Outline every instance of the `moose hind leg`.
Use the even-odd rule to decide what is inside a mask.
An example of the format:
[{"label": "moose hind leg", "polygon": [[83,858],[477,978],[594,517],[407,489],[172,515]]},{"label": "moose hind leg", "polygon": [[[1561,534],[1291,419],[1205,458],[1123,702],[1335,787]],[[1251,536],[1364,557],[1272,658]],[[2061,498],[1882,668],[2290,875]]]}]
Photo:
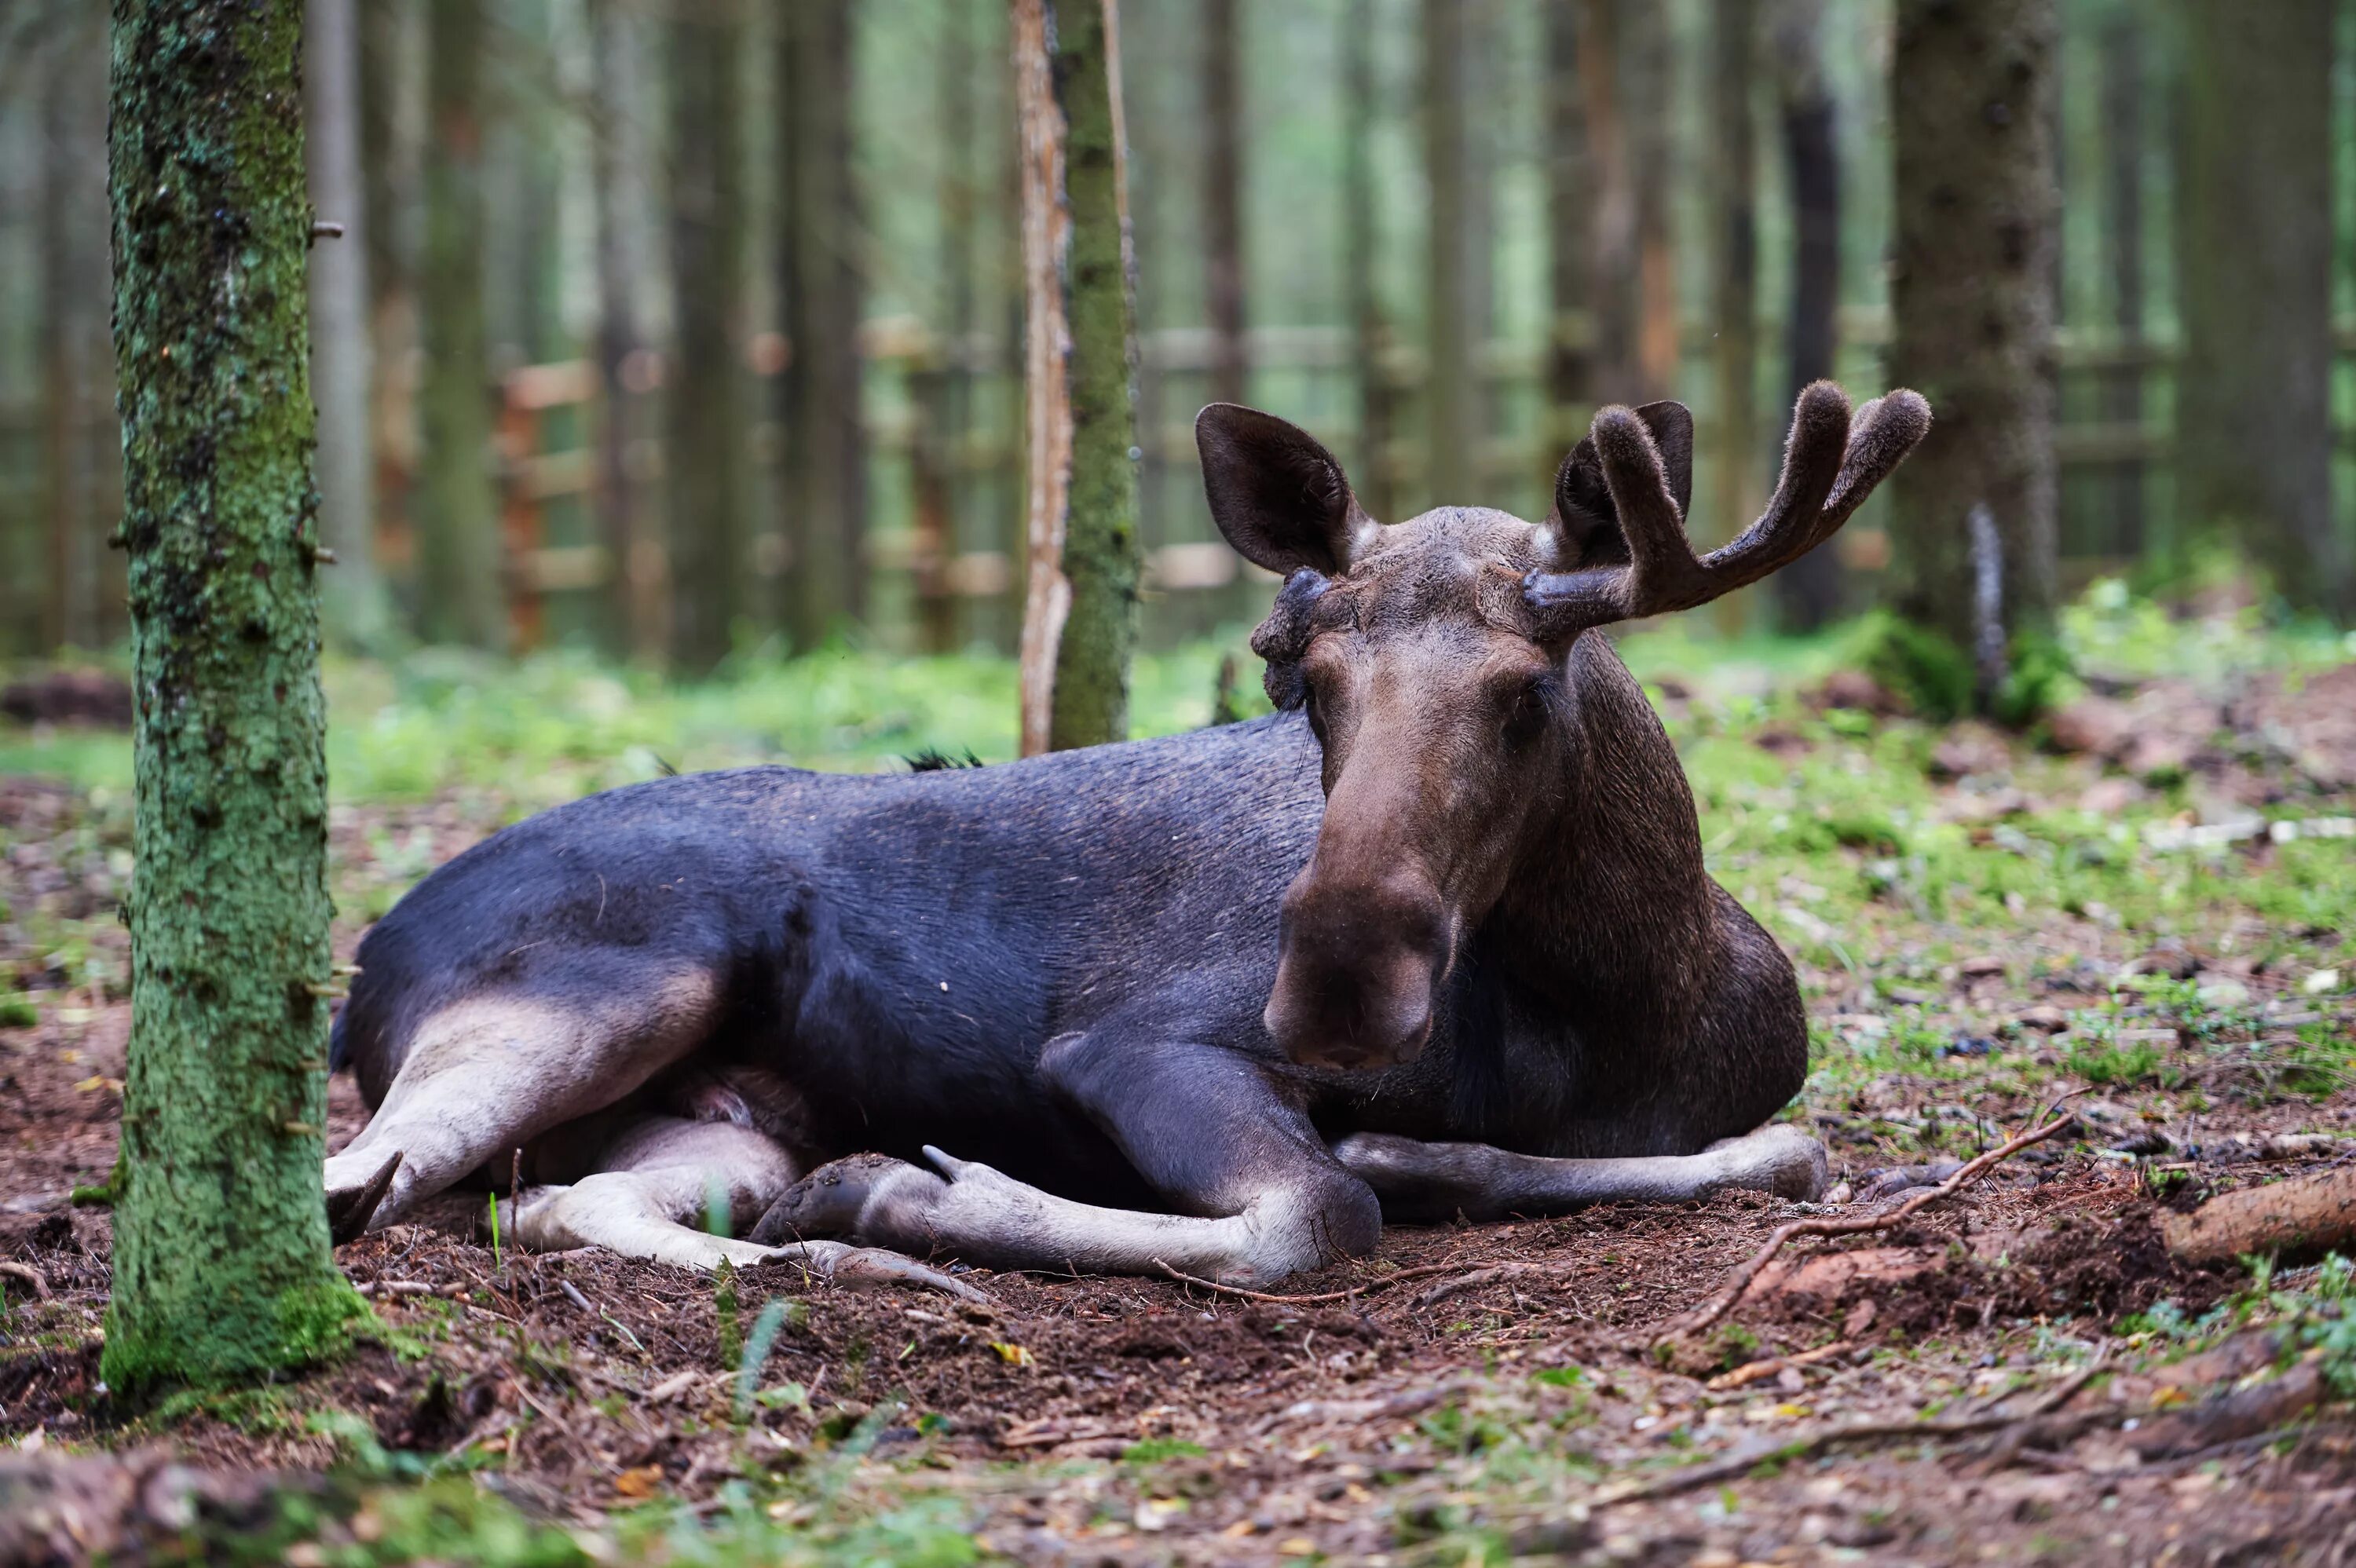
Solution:
[{"label": "moose hind leg", "polygon": [[738,1239],[732,1233],[736,1221],[763,1213],[792,1183],[797,1173],[792,1157],[779,1143],[757,1130],[732,1124],[648,1115],[627,1125],[596,1159],[597,1170],[572,1184],[534,1188],[500,1205],[502,1224],[523,1247],[541,1251],[592,1246],[677,1266],[710,1270],[724,1262],[740,1268],[787,1261],[843,1284],[897,1284],[927,1286],[970,1299],[980,1296],[972,1287],[906,1259],[830,1241],[775,1247]]},{"label": "moose hind leg", "polygon": [[325,1164],[325,1183],[330,1217],[340,1240],[360,1228],[390,1224],[412,1205],[488,1165],[497,1166],[543,1132],[616,1104],[694,1048],[710,1032],[719,991],[708,972],[691,969],[658,976],[621,973],[585,977],[569,997],[562,987],[464,997],[428,1015],[415,1029],[398,1071],[366,1128]]},{"label": "moose hind leg", "polygon": [[1374,1187],[1387,1219],[1438,1221],[1462,1214],[1472,1220],[1557,1213],[1610,1200],[1664,1203],[1697,1200],[1726,1189],[1762,1191],[1793,1200],[1815,1200],[1826,1188],[1828,1162],[1823,1144],[1797,1126],[1772,1123],[1741,1136],[1720,1140],[1697,1154],[1592,1158],[1560,1158],[1518,1154],[1479,1144],[1435,1143],[1388,1135],[1356,1134],[1333,1146],[1339,1162]]}]

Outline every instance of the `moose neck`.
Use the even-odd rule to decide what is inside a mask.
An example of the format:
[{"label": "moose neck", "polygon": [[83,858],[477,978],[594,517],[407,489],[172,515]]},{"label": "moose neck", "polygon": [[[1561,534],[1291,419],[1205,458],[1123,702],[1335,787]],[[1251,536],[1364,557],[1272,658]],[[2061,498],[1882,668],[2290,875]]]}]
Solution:
[{"label": "moose neck", "polygon": [[1691,794],[1671,742],[1640,688],[1600,634],[1580,636],[1568,657],[1578,735],[1563,776],[1548,793],[1549,809],[1534,814],[1517,866],[1486,929],[1494,949],[1515,980],[1546,992],[1600,998],[1643,989],[1634,983],[1666,973],[1681,993],[1712,967],[1716,925]]}]

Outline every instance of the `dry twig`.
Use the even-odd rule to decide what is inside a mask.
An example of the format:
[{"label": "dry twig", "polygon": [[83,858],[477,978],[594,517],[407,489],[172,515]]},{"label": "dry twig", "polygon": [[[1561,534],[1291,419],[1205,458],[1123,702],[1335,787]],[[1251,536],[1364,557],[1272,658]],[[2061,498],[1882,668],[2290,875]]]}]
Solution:
[{"label": "dry twig", "polygon": [[1342,1302],[1407,1281],[1462,1270],[1462,1263],[1445,1263],[1400,1270],[1387,1276],[1338,1291],[1300,1295],[1272,1294],[1224,1284],[1185,1274],[1158,1258],[1151,1261],[1170,1279],[1231,1296],[1267,1303],[1287,1305],[1314,1305]]},{"label": "dry twig", "polygon": [[0,1275],[21,1279],[31,1286],[39,1300],[52,1299],[52,1289],[46,1276],[37,1268],[30,1264],[14,1261],[0,1261]]},{"label": "dry twig", "polygon": [[1890,1230],[1931,1203],[1958,1192],[2001,1161],[2075,1125],[2077,1115],[2072,1111],[1973,1159],[1935,1188],[1915,1193],[1890,1209],[1873,1215],[1847,1219],[1806,1219],[1781,1226],[1750,1259],[1737,1268],[1719,1292],[1699,1309],[1674,1322],[1655,1339],[1656,1344],[1680,1335],[1697,1333],[1713,1326],[1731,1311],[1761,1273],[1790,1242],[1803,1236],[1838,1236]]}]

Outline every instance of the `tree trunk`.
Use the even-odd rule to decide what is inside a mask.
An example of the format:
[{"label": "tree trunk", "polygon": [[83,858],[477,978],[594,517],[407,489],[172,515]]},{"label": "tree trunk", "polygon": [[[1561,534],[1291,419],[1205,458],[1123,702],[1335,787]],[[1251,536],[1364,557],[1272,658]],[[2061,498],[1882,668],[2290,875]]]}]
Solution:
[{"label": "tree trunk", "polygon": [[1592,323],[1580,320],[1591,304],[1590,226],[1594,181],[1589,165],[1585,97],[1580,85],[1580,48],[1578,0],[1548,0],[1545,13],[1547,49],[1546,155],[1549,255],[1550,338],[1547,374],[1549,464],[1586,432],[1580,420],[1592,398]]},{"label": "tree trunk", "polygon": [[[1730,537],[1757,515],[1762,496],[1756,389],[1758,293],[1756,143],[1751,98],[1759,60],[1756,0],[1714,0],[1711,102],[1718,235],[1712,305],[1715,317],[1713,365],[1717,408],[1718,528]],[[1742,601],[1739,594],[1721,601],[1721,620]]]},{"label": "tree trunk", "polygon": [[1681,352],[1670,203],[1672,180],[1671,128],[1675,114],[1668,8],[1657,0],[1622,0],[1621,70],[1626,86],[1627,149],[1634,193],[1634,244],[1640,303],[1635,341],[1638,397],[1647,400],[1669,397],[1676,390]]},{"label": "tree trunk", "polygon": [[670,641],[673,662],[684,674],[705,675],[731,651],[734,620],[751,607],[744,587],[750,560],[748,419],[742,354],[745,312],[745,181],[742,133],[742,70],[746,31],[739,0],[712,0],[674,13],[669,30],[672,124],[670,229],[677,364],[668,400],[667,470],[669,478]]},{"label": "tree trunk", "polygon": [[423,472],[418,500],[419,623],[425,636],[497,649],[506,645],[502,562],[491,462],[492,390],[486,340],[485,308],[482,69],[487,40],[481,0],[432,0],[429,62],[431,136],[425,173],[426,236],[423,285],[424,382],[420,401]]},{"label": "tree trunk", "polygon": [[[1891,377],[1928,397],[1935,418],[1928,437],[1892,478],[1890,602],[1900,613],[1975,655],[1983,705],[1996,697],[1994,673],[2015,636],[2045,627],[2056,599],[2055,392],[2051,350],[2054,315],[2051,252],[2057,240],[2058,203],[2048,109],[2058,27],[2055,0],[1900,0],[1891,79],[1896,205]],[[1980,560],[1966,517],[1986,507],[1998,562]],[[1977,591],[1975,565],[2001,568],[1996,604]]]},{"label": "tree trunk", "polygon": [[[2143,157],[2145,147],[2144,17],[2121,11],[2104,25],[2102,38],[2102,101],[2105,158],[2104,227],[2113,298],[2113,323],[2122,355],[2131,357],[2142,345],[2144,335]],[[2107,552],[2122,559],[2140,558],[2144,546],[2143,505],[2145,473],[2140,458],[2120,463],[2112,479],[2112,503]],[[2143,367],[2130,362],[2106,376],[2103,392],[2103,418],[2120,429],[2139,429],[2144,419]]]},{"label": "tree trunk", "polygon": [[70,65],[77,40],[62,38],[43,94],[39,244],[41,293],[38,331],[41,370],[43,501],[48,530],[48,578],[41,640],[44,653],[98,646],[91,497],[82,416],[88,399],[89,315],[81,302],[93,258],[77,241],[86,231],[80,201],[83,132],[76,114],[85,101],[84,86]]},{"label": "tree trunk", "polygon": [[344,235],[315,244],[310,260],[312,377],[318,411],[319,438],[317,465],[321,539],[334,553],[336,565],[323,586],[326,627],[348,646],[380,646],[390,625],[374,561],[373,361],[369,316],[367,205],[360,173],[360,45],[357,0],[307,0],[305,62],[310,197],[322,219],[344,225]]},{"label": "tree trunk", "polygon": [[2330,481],[2331,259],[2330,78],[2335,6],[2329,0],[2275,0],[2259,6],[2185,5],[2186,75],[2179,268],[2186,356],[2177,383],[2178,511],[2190,535],[2219,534],[2248,549],[2291,602],[2343,613],[2354,609],[2347,545],[2335,528]]},{"label": "tree trunk", "polygon": [[786,12],[779,80],[787,82],[783,146],[784,295],[792,352],[787,380],[787,493],[793,497],[787,536],[793,542],[793,626],[797,645],[811,647],[861,613],[864,591],[865,459],[857,331],[862,307],[858,206],[851,163],[851,9],[848,0],[799,0]]},{"label": "tree trunk", "polygon": [[103,1377],[118,1390],[168,1380],[212,1381],[261,1374],[334,1351],[366,1307],[333,1266],[322,1192],[330,908],[326,884],[324,707],[317,677],[316,526],[305,312],[310,221],[299,120],[301,0],[116,0],[112,92],[115,313],[136,688],[133,1011]]},{"label": "tree trunk", "polygon": [[1213,336],[1211,395],[1216,401],[1246,402],[1248,379],[1243,151],[1245,135],[1241,80],[1241,27],[1237,0],[1205,0],[1203,15],[1203,133],[1205,138],[1204,235],[1207,313]]},{"label": "tree trunk", "polygon": [[1381,236],[1370,148],[1378,108],[1373,50],[1374,7],[1371,0],[1352,0],[1344,22],[1344,257],[1353,340],[1354,370],[1359,396],[1358,453],[1353,471],[1362,504],[1377,518],[1396,517],[1390,448],[1392,399],[1386,363],[1390,337],[1376,283]]},{"label": "tree trunk", "polygon": [[639,68],[640,38],[623,0],[591,0],[589,19],[594,103],[591,156],[596,211],[594,249],[598,306],[594,348],[603,395],[595,437],[597,478],[594,497],[600,538],[610,558],[604,615],[609,648],[642,660],[658,661],[668,641],[667,576],[662,549],[649,524],[630,456],[642,427],[645,336],[639,314],[647,271],[639,228],[647,208],[647,151],[641,119],[646,104]]},{"label": "tree trunk", "polygon": [[1475,367],[1478,336],[1472,317],[1474,229],[1466,84],[1469,22],[1465,0],[1422,0],[1424,155],[1430,199],[1427,275],[1429,364],[1424,416],[1429,443],[1423,500],[1426,505],[1474,504],[1476,435],[1481,428]]},{"label": "tree trunk", "polygon": [[1134,642],[1140,571],[1133,400],[1136,354],[1115,0],[1012,0],[1012,16],[1023,165],[1023,214],[1026,288],[1026,394],[1030,475],[1029,564],[1022,656],[1023,744],[1025,754],[1109,742],[1127,736],[1129,666]]},{"label": "tree trunk", "polygon": [[1600,401],[1642,402],[1642,373],[1637,356],[1637,331],[1643,295],[1637,241],[1637,197],[1621,86],[1619,0],[1581,0],[1577,53],[1590,179],[1588,193],[1590,261],[1588,266],[1591,397]]},{"label": "tree trunk", "polygon": [[[1823,0],[1779,0],[1772,27],[1781,133],[1792,208],[1793,256],[1791,304],[1786,327],[1786,405],[1810,382],[1835,375],[1840,272],[1841,172],[1838,149],[1837,103],[1825,79],[1822,49]],[[1827,543],[1784,568],[1772,580],[1782,623],[1788,629],[1805,632],[1821,627],[1840,612],[1843,596],[1842,566],[1836,545]]]}]

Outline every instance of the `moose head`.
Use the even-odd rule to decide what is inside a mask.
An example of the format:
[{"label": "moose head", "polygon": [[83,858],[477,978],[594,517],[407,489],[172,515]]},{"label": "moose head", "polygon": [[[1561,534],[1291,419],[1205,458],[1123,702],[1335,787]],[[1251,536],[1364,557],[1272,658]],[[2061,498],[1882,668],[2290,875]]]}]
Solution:
[{"label": "moose head", "polygon": [[1283,897],[1280,961],[1263,1021],[1286,1054],[1302,1064],[1368,1069],[1412,1059],[1430,1035],[1434,1003],[1468,933],[1496,909],[1516,868],[1549,853],[1532,830],[1554,822],[1582,775],[1579,749],[1592,742],[1572,646],[1590,629],[1700,605],[1794,561],[1835,532],[1929,429],[1929,405],[1913,391],[1897,390],[1854,411],[1839,388],[1820,380],[1799,396],[1779,485],[1762,517],[1728,545],[1697,558],[1684,528],[1691,485],[1692,415],[1678,402],[1604,408],[1558,471],[1550,516],[1536,525],[1493,509],[1443,507],[1387,527],[1363,510],[1333,454],[1302,430],[1268,414],[1226,403],[1205,408],[1195,424],[1210,507],[1222,534],[1239,553],[1286,580],[1252,642],[1279,709],[1303,709],[1322,753],[1325,810],[1313,854]]}]

